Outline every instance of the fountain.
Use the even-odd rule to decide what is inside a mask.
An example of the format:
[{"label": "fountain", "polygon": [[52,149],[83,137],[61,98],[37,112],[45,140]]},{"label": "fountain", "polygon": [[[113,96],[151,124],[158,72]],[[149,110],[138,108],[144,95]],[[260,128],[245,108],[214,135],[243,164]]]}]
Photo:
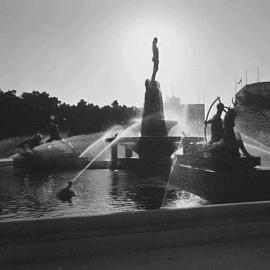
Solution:
[{"label": "fountain", "polygon": [[[76,180],[89,168],[94,168],[118,170],[138,170],[146,174],[156,173],[166,175],[165,182],[171,181],[181,189],[197,195],[206,200],[219,201],[233,201],[240,198],[247,200],[252,197],[261,199],[269,198],[270,189],[269,180],[270,170],[265,170],[253,168],[260,164],[260,157],[227,157],[207,156],[204,150],[204,137],[190,137],[168,136],[170,129],[178,123],[174,121],[165,120],[161,87],[159,83],[155,78],[158,68],[158,50],[156,42],[153,46],[153,72],[151,78],[145,80],[145,96],[142,120],[113,136],[105,139],[106,145],[90,160],[84,156],[88,150],[94,148],[89,146],[80,156],[75,154],[70,146],[63,142],[64,151],[52,149],[52,144],[38,147],[32,152],[20,159],[15,160],[14,165],[26,164],[31,169],[39,169],[75,170],[80,169],[79,173],[69,183],[65,190],[71,196],[75,195],[69,189]],[[98,160],[107,150],[111,150],[111,160]],[[183,147],[182,154],[176,154],[172,167],[171,156],[180,147],[180,140]],[[130,136],[130,132],[135,127],[139,127],[141,136]],[[125,156],[121,158],[118,154],[119,146],[124,147]]]},{"label": "fountain", "polygon": [[[207,144],[198,137],[191,140],[188,138],[183,138],[183,154],[176,154],[176,164],[174,169],[171,174],[172,184],[177,186],[182,189],[198,196],[206,200],[211,203],[217,203],[240,202],[263,200],[269,200],[270,188],[269,178],[270,174],[270,169],[261,167],[261,158],[253,156],[247,152],[243,144],[240,134],[234,131],[236,112],[236,103],[233,108],[227,106],[223,124],[223,131],[222,138],[216,142],[211,141]],[[211,105],[207,115],[214,103],[220,99],[218,97]],[[264,146],[264,151],[268,153]],[[206,140],[206,131],[205,133],[205,142]],[[241,149],[242,155],[239,153]]]},{"label": "fountain", "polygon": [[[179,145],[180,137],[168,136],[168,131],[178,123],[174,121],[165,120],[164,114],[162,94],[159,82],[154,79],[158,70],[159,60],[159,55],[157,45],[157,38],[154,38],[153,43],[153,72],[150,80],[146,78],[145,85],[146,90],[145,93],[145,98],[144,102],[143,115],[141,123],[141,137],[122,137],[112,144],[111,151],[112,169],[142,169],[144,170],[159,169],[167,171],[170,166],[172,153],[175,152]],[[118,145],[124,146],[126,155],[125,158],[118,158]],[[132,153],[134,152],[138,154],[138,158],[132,158]],[[108,138],[106,142],[112,142],[114,138]]]},{"label": "fountain", "polygon": [[[58,170],[70,170],[90,168],[102,168],[137,170],[137,169],[149,171],[153,169],[164,171],[163,168],[167,172],[170,167],[172,153],[179,147],[180,137],[168,136],[170,129],[178,122],[165,120],[164,114],[162,94],[159,82],[155,80],[156,74],[158,70],[159,60],[159,54],[157,44],[157,37],[153,41],[153,72],[150,80],[146,78],[145,85],[146,89],[142,120],[140,128],[141,136],[132,137],[128,136],[126,130],[116,136],[106,139],[107,145],[97,153],[95,157],[90,160],[85,157],[86,152],[90,151],[91,147],[89,147],[80,155],[76,153],[66,144],[62,144],[60,148],[58,142],[54,147],[55,142],[36,147],[33,151],[20,155],[14,156],[14,165],[17,167],[27,167],[31,170],[35,169],[39,170],[43,168],[47,171],[51,169]],[[97,160],[97,158],[111,147],[111,160]],[[118,157],[118,147],[120,144],[125,150],[125,158]],[[136,159],[133,155],[134,151],[138,156]]]},{"label": "fountain", "polygon": [[[137,137],[126,137],[122,136],[111,145],[112,169],[145,169],[158,168],[161,164],[166,167],[170,167],[170,158],[172,154],[177,148],[180,141],[180,137],[167,136],[169,131],[177,122],[164,119],[164,115],[162,95],[160,88],[160,84],[156,81],[150,81],[148,78],[145,82],[146,89],[143,115],[141,123],[141,136]],[[126,155],[125,158],[118,158],[118,145],[124,146]],[[132,158],[133,152],[138,153],[138,158]],[[114,138],[108,138],[106,142],[113,142]]]}]

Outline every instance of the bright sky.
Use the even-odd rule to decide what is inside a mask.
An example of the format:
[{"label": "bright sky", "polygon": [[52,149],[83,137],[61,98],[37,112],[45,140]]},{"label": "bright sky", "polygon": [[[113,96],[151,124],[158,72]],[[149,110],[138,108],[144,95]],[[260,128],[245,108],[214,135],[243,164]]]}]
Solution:
[{"label": "bright sky", "polygon": [[234,91],[235,78],[245,80],[245,70],[247,70],[248,83],[257,82],[257,67],[260,66],[260,81],[270,80],[270,55],[269,50],[270,0],[124,0],[11,0],[0,0],[0,88],[4,90],[15,89],[20,93],[34,90],[45,91],[65,102],[76,103],[81,99],[100,105],[110,104],[115,98],[122,104],[142,106],[144,97],[144,80],[151,77],[152,67],[152,57],[151,44],[154,36],[159,37],[160,69],[156,78],[161,84],[164,99],[173,93],[187,103],[197,103],[199,95],[202,103],[204,94],[207,104],[220,95],[225,103],[230,101]]}]

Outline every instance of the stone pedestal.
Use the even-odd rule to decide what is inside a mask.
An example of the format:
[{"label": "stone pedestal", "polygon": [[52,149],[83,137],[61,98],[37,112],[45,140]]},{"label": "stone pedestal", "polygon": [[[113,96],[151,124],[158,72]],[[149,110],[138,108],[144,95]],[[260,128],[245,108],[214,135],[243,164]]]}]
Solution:
[{"label": "stone pedestal", "polygon": [[157,81],[151,82],[150,80],[146,80],[145,83],[146,90],[145,95],[144,109],[142,122],[141,129],[141,137],[150,136],[167,136],[167,132],[165,123],[164,118],[164,114],[162,94],[160,89],[160,85]]},{"label": "stone pedestal", "polygon": [[143,117],[141,127],[141,137],[139,141],[138,148],[138,152],[140,159],[144,160],[148,163],[156,163],[157,161],[169,159],[170,157],[171,148],[167,139],[167,135],[166,124],[164,118],[163,101],[159,83],[155,81],[146,80],[145,84],[146,90],[145,95],[145,99]]}]

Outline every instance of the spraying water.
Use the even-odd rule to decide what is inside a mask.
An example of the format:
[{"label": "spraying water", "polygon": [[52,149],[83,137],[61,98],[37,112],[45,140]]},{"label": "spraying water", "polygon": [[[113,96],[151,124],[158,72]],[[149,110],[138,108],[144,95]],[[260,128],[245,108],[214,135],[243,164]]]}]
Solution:
[{"label": "spraying water", "polygon": [[261,165],[265,166],[269,166],[270,164],[270,148],[262,143],[242,133],[241,132],[241,137],[242,137],[245,144],[247,148],[251,150],[253,155],[254,154],[257,155],[261,157],[262,164]]},{"label": "spraying water", "polygon": [[[70,201],[71,199],[74,195],[75,194],[74,191],[70,190],[70,189],[72,185],[96,160],[107,150],[114,144],[118,142],[122,137],[126,137],[127,134],[130,134],[130,130],[131,131],[137,128],[141,124],[140,120],[129,127],[119,134],[118,135],[115,139],[101,150],[85,167],[75,176],[72,180],[68,181],[68,186],[64,188],[60,191],[57,193],[57,197],[61,200],[64,201]],[[89,148],[85,150],[89,151]]]},{"label": "spraying water", "polygon": [[[83,172],[91,166],[95,160],[99,157],[108,149],[114,144],[118,142],[122,137],[126,137],[127,133],[128,135],[130,131],[137,127],[142,123],[139,122],[137,122],[135,123],[123,131],[110,143],[99,152],[80,172],[80,173],[75,176],[73,180],[71,180],[71,182],[75,182],[83,173]],[[89,151],[89,148],[88,148],[83,152]],[[104,135],[101,139],[104,137],[105,139]],[[83,154],[82,152],[81,157]]]},{"label": "spraying water", "polygon": [[80,158],[85,157],[87,153],[91,151],[92,149],[105,143],[105,138],[106,138],[104,134],[103,136],[88,146],[79,156]]},{"label": "spraying water", "polygon": [[68,142],[64,139],[61,139],[61,142],[66,145],[68,145],[68,146],[71,150],[72,152],[76,151],[74,149],[74,145],[73,147],[72,143]]},{"label": "spraying water", "polygon": [[[106,132],[105,133],[102,137],[97,140],[90,145],[81,153],[79,157],[85,157],[89,155],[91,152],[91,156],[93,156],[95,157],[100,151],[106,147],[107,143],[106,144],[106,139],[122,133],[123,132],[124,132],[124,127],[122,126],[116,125],[118,126],[115,126]],[[140,136],[140,132],[138,126],[141,123],[140,121],[136,120],[136,121],[129,127],[125,130],[126,131],[125,134],[126,137],[131,136]],[[137,124],[139,124],[138,125],[134,125]]]},{"label": "spraying water", "polygon": [[264,150],[270,153],[270,148],[254,139],[246,135],[241,132],[241,135],[245,143],[249,144],[250,145],[256,146],[256,147]]},{"label": "spraying water", "polygon": [[[162,205],[163,207],[166,198],[167,196],[167,194],[170,182],[172,177],[172,172],[173,174],[174,169],[177,159],[178,158],[174,157],[173,164],[171,166],[169,177],[165,190],[165,192],[163,198],[161,207]],[[172,155],[173,157],[175,153],[178,152],[179,152],[183,145],[182,143],[183,137],[182,137],[180,141],[180,143],[178,148]]]},{"label": "spraying water", "polygon": [[119,134],[118,135],[114,140],[110,143],[93,158],[85,167],[72,181],[73,182],[74,182],[82,175],[85,170],[89,168],[94,161],[108,149],[114,144],[120,140],[121,138],[126,136],[130,131],[131,130],[140,125],[140,122],[136,122],[138,123],[135,123],[125,130]]},{"label": "spraying water", "polygon": [[264,149],[248,143],[245,143],[246,146],[255,150],[258,152],[268,155],[270,158],[270,152],[269,151]]},{"label": "spraying water", "polygon": [[101,148],[103,149],[106,145],[106,138],[110,137],[111,135],[112,134],[119,133],[120,129],[121,128],[117,129],[113,128],[106,132],[105,133],[103,136],[91,144],[81,153],[79,157],[83,157],[87,156],[88,153],[90,153],[95,156],[96,155],[99,153]]},{"label": "spraying water", "polygon": [[171,167],[169,177],[167,184],[165,188],[165,190],[161,206],[163,206],[165,202],[166,196],[167,198],[168,189],[170,182],[173,170],[174,170],[174,165],[175,167],[176,161],[177,159],[175,158]]}]

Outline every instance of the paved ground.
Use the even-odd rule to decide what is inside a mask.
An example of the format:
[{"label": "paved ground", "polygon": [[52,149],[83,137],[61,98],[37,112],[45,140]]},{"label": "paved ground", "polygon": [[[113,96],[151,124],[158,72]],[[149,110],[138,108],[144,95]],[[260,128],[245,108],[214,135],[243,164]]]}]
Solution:
[{"label": "paved ground", "polygon": [[212,270],[210,269],[219,270],[228,269],[233,270],[266,269],[270,269],[270,238],[250,241],[216,243],[193,246],[185,246],[174,248],[165,248],[138,252],[122,253],[100,256],[55,261],[40,263],[31,263],[22,265],[4,266],[0,266],[1,269],[12,270],[10,269],[18,270],[35,269],[42,270],[53,269],[51,270],[96,269],[120,270],[125,269],[133,270],[138,269],[156,270],[163,269]]}]

